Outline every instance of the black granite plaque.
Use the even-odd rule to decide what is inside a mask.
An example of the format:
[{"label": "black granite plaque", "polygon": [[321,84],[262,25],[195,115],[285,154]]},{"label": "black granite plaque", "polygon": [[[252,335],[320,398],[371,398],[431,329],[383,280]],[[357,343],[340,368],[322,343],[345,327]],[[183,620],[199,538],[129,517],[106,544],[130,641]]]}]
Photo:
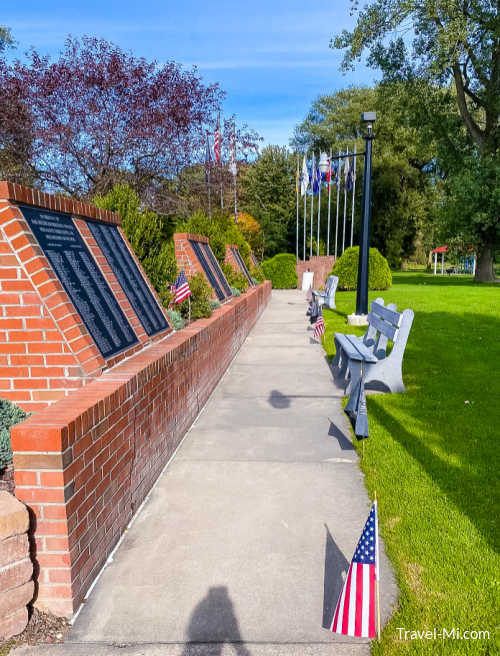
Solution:
[{"label": "black granite plaque", "polygon": [[209,244],[205,243],[200,243],[204,251],[206,256],[210,262],[214,271],[218,278],[227,297],[230,297],[232,294],[231,290],[227,282],[223,272]]},{"label": "black granite plaque", "polygon": [[21,210],[40,246],[87,328],[103,357],[107,358],[139,342],[113,293],[79,233],[70,215],[30,207],[22,206]]},{"label": "black granite plaque", "polygon": [[93,235],[135,312],[143,325],[145,332],[150,336],[168,328],[169,326],[157,302],[135,262],[117,226],[91,221],[86,221]]},{"label": "black granite plaque", "polygon": [[245,276],[252,287],[254,284],[252,278],[244,261],[240,253],[238,248],[231,248],[234,257],[237,263],[240,270]]},{"label": "black granite plaque", "polygon": [[195,254],[207,277],[209,283],[217,295],[219,302],[225,299],[225,295],[216,277],[209,264],[201,247],[201,242],[194,240],[189,240]]}]

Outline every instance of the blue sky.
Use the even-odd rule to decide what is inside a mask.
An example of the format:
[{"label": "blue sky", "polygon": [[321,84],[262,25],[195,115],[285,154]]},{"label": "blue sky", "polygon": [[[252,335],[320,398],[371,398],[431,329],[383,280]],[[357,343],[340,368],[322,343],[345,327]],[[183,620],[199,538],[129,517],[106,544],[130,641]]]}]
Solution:
[{"label": "blue sky", "polygon": [[205,2],[190,0],[175,2],[168,0],[89,0],[78,2],[64,0],[25,1],[3,8],[1,22],[11,28],[18,45],[14,56],[20,56],[32,45],[44,54],[57,55],[67,35],[80,36],[85,34],[105,38],[136,55],[160,61],[175,60],[189,67],[195,64],[206,82],[219,82],[227,94],[224,109],[225,115],[236,114],[239,123],[245,122],[264,137],[264,143],[288,144],[295,125],[302,120],[316,97],[353,84],[372,83],[376,73],[361,67],[346,75],[339,72],[341,53],[329,48],[329,39],[342,29],[352,27],[355,19],[349,15],[350,0],[338,0],[329,4],[279,0],[227,1]]}]

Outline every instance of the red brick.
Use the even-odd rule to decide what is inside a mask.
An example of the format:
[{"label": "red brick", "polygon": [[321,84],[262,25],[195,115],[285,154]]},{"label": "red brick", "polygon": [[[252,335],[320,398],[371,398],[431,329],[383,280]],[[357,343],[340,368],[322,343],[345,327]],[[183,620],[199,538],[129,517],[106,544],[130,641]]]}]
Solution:
[{"label": "red brick", "polygon": [[21,471],[15,470],[14,473],[15,486],[34,486],[38,485],[37,472]]},{"label": "red brick", "polygon": [[[45,542],[47,551],[52,552],[56,551],[59,552],[69,552],[69,540],[67,536],[63,537],[46,537]],[[63,536],[66,534],[62,533],[59,535]]]},{"label": "red brick", "polygon": [[64,487],[64,477],[63,472],[40,472],[40,485],[43,487]]},{"label": "red brick", "polygon": [[43,511],[44,519],[48,520],[49,519],[66,519],[66,509],[64,505],[47,505],[43,507]]},{"label": "red brick", "polygon": [[17,498],[29,504],[32,502],[43,503],[64,503],[64,489],[55,488],[47,490],[40,488],[19,488],[15,490]]}]

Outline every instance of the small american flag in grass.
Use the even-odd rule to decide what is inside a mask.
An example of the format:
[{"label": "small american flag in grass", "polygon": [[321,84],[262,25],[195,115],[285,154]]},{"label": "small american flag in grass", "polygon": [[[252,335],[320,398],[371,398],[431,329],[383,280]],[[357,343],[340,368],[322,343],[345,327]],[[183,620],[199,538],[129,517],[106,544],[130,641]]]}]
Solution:
[{"label": "small american flag in grass", "polygon": [[191,292],[184,271],[181,271],[178,276],[172,288],[175,293],[174,303],[177,304],[179,303],[191,295]]},{"label": "small american flag in grass", "polygon": [[323,315],[320,313],[316,321],[314,332],[314,336],[317,340],[318,339],[325,333],[325,325]]},{"label": "small american flag in grass", "polygon": [[376,633],[376,583],[379,579],[379,565],[377,500],[373,505],[352,559],[344,586],[336,607],[330,628],[332,632],[355,637],[363,637],[374,638]]}]

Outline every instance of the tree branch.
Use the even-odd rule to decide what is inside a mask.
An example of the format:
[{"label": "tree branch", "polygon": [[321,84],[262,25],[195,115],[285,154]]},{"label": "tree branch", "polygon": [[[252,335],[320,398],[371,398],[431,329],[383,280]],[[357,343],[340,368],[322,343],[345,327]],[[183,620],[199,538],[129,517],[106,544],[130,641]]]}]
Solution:
[{"label": "tree branch", "polygon": [[466,93],[459,64],[455,62],[452,67],[457,94],[457,102],[460,114],[470,135],[476,144],[483,150],[486,144],[485,134],[479,127],[474,120],[467,106]]}]

